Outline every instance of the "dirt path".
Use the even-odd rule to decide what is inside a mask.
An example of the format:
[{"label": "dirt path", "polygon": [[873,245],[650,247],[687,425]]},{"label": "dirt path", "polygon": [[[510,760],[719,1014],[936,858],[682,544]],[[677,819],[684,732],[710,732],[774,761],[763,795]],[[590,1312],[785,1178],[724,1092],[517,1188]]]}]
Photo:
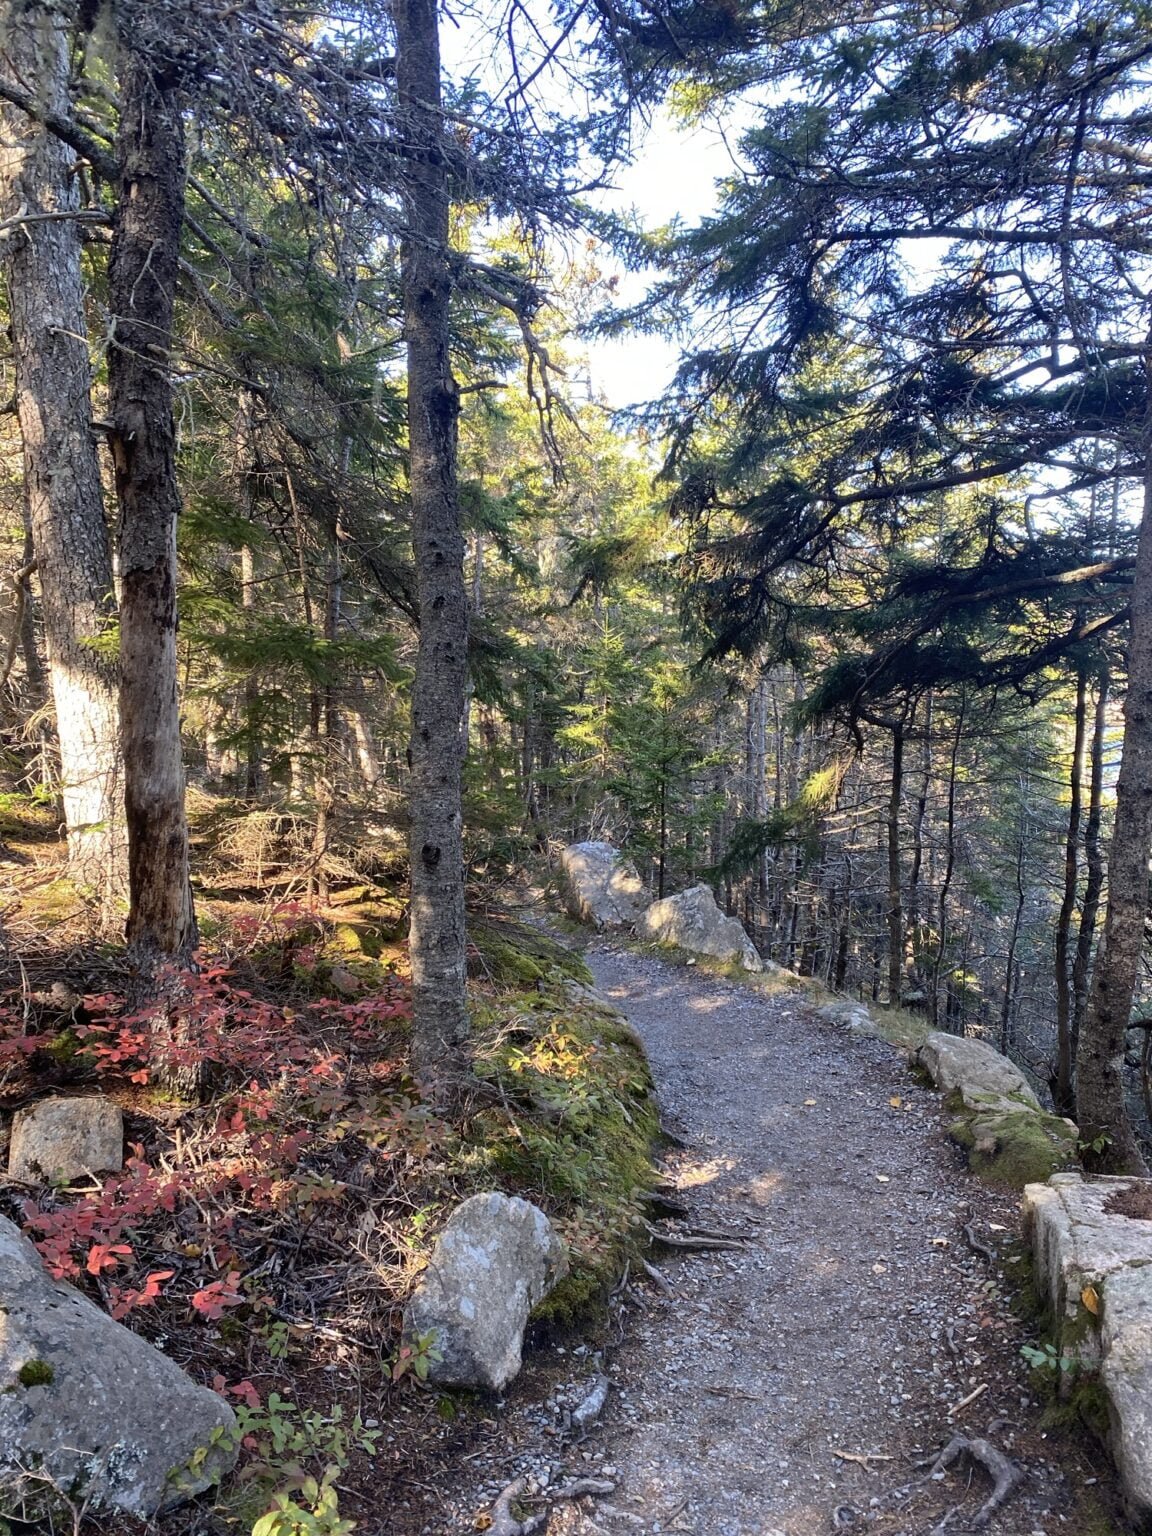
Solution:
[{"label": "dirt path", "polygon": [[588,955],[599,985],[629,1016],[649,1050],[666,1126],[682,1143],[663,1159],[668,1176],[690,1210],[686,1226],[746,1235],[742,1250],[657,1259],[673,1290],[647,1282],[633,1289],[620,1345],[606,1353],[613,1388],[600,1423],[581,1440],[564,1430],[564,1408],[579,1399],[592,1364],[554,1355],[526,1371],[500,1417],[503,1459],[480,1452],[475,1460],[487,1486],[462,1489],[447,1529],[463,1530],[496,1488],[521,1473],[547,1488],[574,1474],[599,1476],[616,1485],[609,1496],[555,1507],[548,1532],[694,1532],[698,1536],[823,1536],[838,1530],[904,1536],[965,1530],[990,1490],[989,1478],[969,1465],[909,1488],[922,1474],[912,1463],[935,1454],[955,1432],[986,1437],[1026,1469],[1024,1486],[987,1528],[998,1536],[1103,1536],[1118,1529],[1112,1474],[1086,1433],[1047,1432],[1019,1350],[1026,1335],[1003,1299],[1011,1251],[1000,1268],[972,1249],[964,1229],[980,1243],[1004,1249],[1015,1230],[1015,1199],[993,1197],[963,1170],[943,1131],[938,1096],[913,1082],[899,1054],[883,1042],[854,1039],[791,997],[775,998],[603,945]]}]

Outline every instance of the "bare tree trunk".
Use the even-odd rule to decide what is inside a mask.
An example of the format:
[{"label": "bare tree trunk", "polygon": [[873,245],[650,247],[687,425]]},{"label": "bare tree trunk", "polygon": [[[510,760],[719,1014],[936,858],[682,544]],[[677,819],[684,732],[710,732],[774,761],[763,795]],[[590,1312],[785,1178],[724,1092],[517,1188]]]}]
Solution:
[{"label": "bare tree trunk", "polygon": [[1080,830],[1082,812],[1083,764],[1087,711],[1087,676],[1083,670],[1078,673],[1074,717],[1074,735],[1069,783],[1070,793],[1064,860],[1064,888],[1056,927],[1054,953],[1056,994],[1057,1060],[1050,1085],[1056,1112],[1069,1117],[1075,1116],[1074,1051],[1072,1032],[1073,997],[1070,958],[1072,921],[1078,893]]},{"label": "bare tree trunk", "polygon": [[[120,769],[116,663],[97,643],[114,618],[112,566],[91,417],[91,378],[81,266],[80,224],[56,215],[76,211],[73,151],[18,108],[0,106],[0,219],[32,216],[33,221],[9,232],[0,248],[8,291],[28,516],[40,575],[44,624],[61,762],[61,786],[71,874],[78,886],[94,895],[106,915],[127,889],[127,854]],[[8,2],[0,13],[0,42],[5,70],[50,112],[69,115],[69,45],[72,19],[66,6]]]},{"label": "bare tree trunk", "polygon": [[949,764],[946,824],[946,862],[938,899],[937,945],[932,977],[930,1005],[933,1027],[937,1027],[939,1020],[939,990],[941,973],[945,962],[948,939],[948,900],[955,869],[956,840],[955,836],[957,768],[964,724],[966,697],[962,691],[958,710]]},{"label": "bare tree trunk", "polygon": [[887,918],[889,943],[888,978],[889,1006],[898,1006],[901,993],[904,921],[901,884],[899,823],[903,784],[904,725],[895,725],[892,731],[892,765],[887,817],[887,843],[888,897]]},{"label": "bare tree trunk", "polygon": [[908,885],[905,971],[915,987],[921,986],[920,960],[923,944],[920,904],[921,875],[924,849],[924,830],[932,773],[932,734],[934,719],[933,695],[929,691],[926,703],[920,788],[916,798],[913,819],[912,854]]},{"label": "bare tree trunk", "polygon": [[414,554],[417,570],[420,629],[412,721],[410,956],[413,982],[413,1067],[418,1076],[443,1084],[460,1072],[469,1030],[465,985],[466,946],[462,830],[463,723],[467,673],[467,604],[457,482],[458,392],[451,370],[449,340],[451,279],[448,262],[449,202],[443,143],[437,0],[396,0],[396,82],[404,138],[410,152],[404,190],[408,226],[401,265],[408,366],[408,419]]},{"label": "bare tree trunk", "polygon": [[1073,1060],[1075,1060],[1079,1037],[1088,1003],[1091,955],[1105,871],[1100,839],[1103,801],[1104,749],[1110,690],[1109,674],[1106,667],[1099,680],[1090,753],[1088,806],[1084,836],[1086,875],[1072,976],[1074,1000],[1072,1026]]},{"label": "bare tree trunk", "polygon": [[149,978],[164,961],[187,962],[197,943],[197,931],[191,894],[178,695],[176,526],[181,507],[175,468],[175,438],[170,367],[173,310],[184,202],[184,142],[182,116],[174,83],[132,54],[126,39],[119,141],[121,177],[109,269],[109,297],[113,332],[109,355],[111,443],[120,513],[121,615],[121,712],[130,878],[129,950],[141,975]]},{"label": "bare tree trunk", "polygon": [[1116,814],[1109,861],[1109,888],[1104,927],[1095,962],[1090,999],[1079,1038],[1077,1056],[1077,1097],[1085,1165],[1091,1172],[1145,1172],[1145,1166],[1126,1109],[1123,1075],[1125,1042],[1143,947],[1149,894],[1148,860],[1152,837],[1152,450],[1146,441],[1144,509],[1130,599],[1129,675],[1123,747],[1116,794]]}]

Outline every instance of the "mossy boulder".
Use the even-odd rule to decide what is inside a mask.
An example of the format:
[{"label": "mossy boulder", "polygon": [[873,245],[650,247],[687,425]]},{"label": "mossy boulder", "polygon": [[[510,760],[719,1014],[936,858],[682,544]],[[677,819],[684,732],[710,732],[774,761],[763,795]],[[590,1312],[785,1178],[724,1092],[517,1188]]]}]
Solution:
[{"label": "mossy boulder", "polygon": [[591,986],[592,976],[580,955],[551,936],[513,919],[485,917],[471,919],[468,930],[470,949],[468,964],[469,974],[479,980],[485,980],[498,987],[530,989],[541,983],[571,980]]},{"label": "mossy boulder", "polygon": [[502,1006],[476,1028],[477,1072],[499,1086],[501,1104],[480,1112],[471,1124],[465,1158],[471,1176],[529,1198],[545,1209],[568,1246],[571,1268],[533,1313],[533,1322],[561,1329],[593,1322],[627,1262],[644,1248],[643,1198],[655,1177],[651,1158],[660,1133],[649,1068],[641,1043],[629,1024],[603,997],[568,982],[516,1000],[514,1013]]},{"label": "mossy boulder", "polygon": [[971,1170],[987,1182],[1021,1190],[1027,1184],[1045,1182],[1053,1173],[1076,1164],[1077,1129],[1065,1120],[1021,1104],[991,1107],[961,1114],[950,1124],[950,1134],[957,1143],[966,1149]]}]

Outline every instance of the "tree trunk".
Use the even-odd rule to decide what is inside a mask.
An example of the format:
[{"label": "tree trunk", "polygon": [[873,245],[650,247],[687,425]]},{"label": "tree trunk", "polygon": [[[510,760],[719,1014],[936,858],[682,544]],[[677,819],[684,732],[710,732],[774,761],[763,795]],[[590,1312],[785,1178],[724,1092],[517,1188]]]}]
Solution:
[{"label": "tree trunk", "polygon": [[939,1020],[939,991],[941,974],[945,964],[948,939],[948,900],[955,869],[956,837],[956,795],[958,760],[963,733],[966,701],[966,695],[962,690],[959,704],[949,764],[946,822],[946,862],[938,899],[937,943],[932,975],[930,1005],[933,1028],[937,1027]]},{"label": "tree trunk", "polygon": [[1089,995],[1091,953],[1105,873],[1100,838],[1103,803],[1104,750],[1110,691],[1110,675],[1106,667],[1099,680],[1091,746],[1088,804],[1084,836],[1086,875],[1072,974],[1073,998],[1072,1040],[1074,1061]]},{"label": "tree trunk", "polygon": [[899,724],[893,728],[891,781],[887,817],[887,844],[888,898],[887,919],[889,944],[888,965],[889,1006],[895,1007],[899,1004],[901,992],[904,926],[901,881],[899,834],[899,822],[903,783],[904,728]]},{"label": "tree trunk", "polygon": [[1109,888],[1104,927],[1095,961],[1091,994],[1077,1046],[1077,1096],[1085,1166],[1095,1173],[1145,1172],[1144,1163],[1127,1113],[1123,1077],[1125,1041],[1144,942],[1149,890],[1148,863],[1152,837],[1152,455],[1146,442],[1144,509],[1130,599],[1129,673],[1123,746],[1116,795],[1116,814],[1109,861]]},{"label": "tree trunk", "polygon": [[1078,892],[1080,827],[1082,813],[1083,763],[1087,713],[1087,677],[1082,669],[1078,674],[1074,718],[1074,736],[1069,784],[1070,794],[1065,846],[1063,895],[1056,926],[1054,953],[1056,994],[1057,1060],[1050,1086],[1057,1113],[1070,1117],[1075,1116],[1074,1051],[1072,1035],[1073,1000],[1071,966],[1071,926]]},{"label": "tree trunk", "polygon": [[[71,878],[97,899],[106,917],[127,888],[127,858],[120,767],[116,663],[97,643],[114,619],[112,566],[91,417],[91,378],[81,265],[80,226],[74,219],[48,217],[11,231],[0,247],[8,293],[28,515],[40,576],[43,617],[60,752],[62,794]],[[16,107],[0,107],[0,219],[75,212],[74,152]],[[70,115],[69,76],[70,18],[64,5],[21,5],[10,0],[0,15],[0,40],[5,68],[16,80],[32,85],[45,110]]]},{"label": "tree trunk", "polygon": [[410,159],[403,189],[408,227],[401,261],[408,372],[408,418],[413,545],[417,571],[420,632],[412,710],[410,953],[413,985],[413,1068],[418,1076],[445,1086],[461,1069],[469,1027],[465,987],[466,946],[462,830],[463,724],[467,674],[467,604],[457,482],[458,392],[451,370],[449,347],[449,203],[443,141],[437,0],[398,0],[395,6],[397,102]]},{"label": "tree trunk", "polygon": [[120,517],[121,613],[121,714],[130,875],[129,951],[141,977],[150,978],[165,961],[187,962],[196,946],[197,932],[190,886],[178,693],[176,524],[181,508],[175,468],[175,437],[169,364],[184,196],[184,139],[180,106],[173,83],[132,54],[126,39],[118,145],[121,179],[109,267],[109,297],[112,331],[109,361],[110,433]]}]

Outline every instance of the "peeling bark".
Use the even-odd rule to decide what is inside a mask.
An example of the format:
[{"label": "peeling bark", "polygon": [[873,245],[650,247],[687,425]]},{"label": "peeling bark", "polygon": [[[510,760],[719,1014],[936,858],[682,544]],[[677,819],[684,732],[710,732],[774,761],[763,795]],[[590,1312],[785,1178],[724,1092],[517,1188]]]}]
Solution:
[{"label": "peeling bark", "polygon": [[[80,225],[73,218],[36,218],[76,211],[75,152],[20,108],[0,105],[0,219],[32,218],[0,241],[0,259],[8,291],[28,519],[40,577],[42,610],[61,763],[61,786],[71,877],[108,914],[127,888],[127,855],[120,766],[116,662],[97,642],[114,621],[113,575],[97,454],[91,426],[91,376],[81,263]],[[2,70],[50,113],[69,114],[69,48],[72,19],[68,6],[8,2],[0,13]]]}]

